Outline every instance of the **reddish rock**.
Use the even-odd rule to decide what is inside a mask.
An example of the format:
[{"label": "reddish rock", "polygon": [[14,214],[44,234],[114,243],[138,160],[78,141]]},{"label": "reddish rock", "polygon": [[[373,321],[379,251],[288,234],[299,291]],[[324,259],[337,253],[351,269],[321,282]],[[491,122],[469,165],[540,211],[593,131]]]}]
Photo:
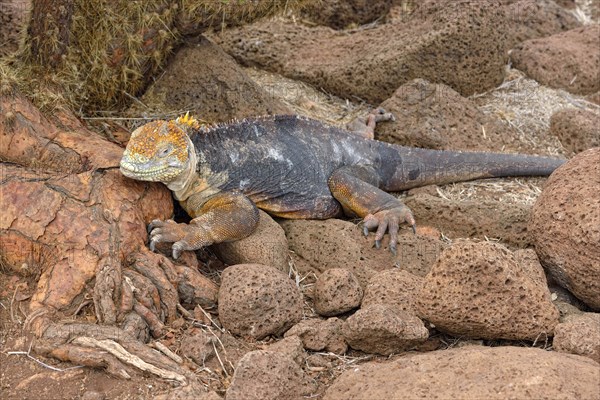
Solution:
[{"label": "reddish rock", "polygon": [[262,350],[248,352],[237,364],[231,383],[226,394],[227,400],[281,400],[285,399],[294,400],[310,394],[313,389],[301,368],[289,357],[278,352]]},{"label": "reddish rock", "polygon": [[445,399],[565,399],[597,399],[600,370],[597,363],[584,357],[525,347],[497,347],[468,346],[460,348],[436,351],[399,358],[390,362],[373,362],[361,364],[347,370],[328,388],[324,396],[324,400],[364,400],[430,398]]},{"label": "reddish rock", "polygon": [[190,336],[185,336],[181,342],[180,349],[182,355],[191,359],[200,366],[204,366],[209,359],[215,355],[214,351],[215,347],[212,345],[218,343],[218,338],[205,332],[199,332]]},{"label": "reddish rock", "polygon": [[318,2],[310,3],[301,10],[301,16],[317,24],[328,26],[335,29],[341,29],[349,27],[352,25],[363,25],[375,21],[384,19],[392,6],[393,0],[381,0],[377,1],[363,0],[329,0],[325,2]]},{"label": "reddish rock", "polygon": [[550,133],[558,137],[562,145],[570,152],[575,154],[591,148],[600,146],[600,110],[595,111],[582,109],[563,109],[554,113],[550,120]]},{"label": "reddish rock", "polygon": [[281,335],[302,318],[302,296],[297,286],[283,273],[272,267],[256,264],[239,264],[225,269],[221,277],[222,281],[218,297],[219,319],[224,327],[237,335],[250,336],[259,340],[269,335]]},{"label": "reddish rock", "polygon": [[[581,24],[574,15],[574,14],[552,0],[523,0],[513,1],[509,0],[511,4],[506,6],[506,12],[508,16],[509,41],[510,47],[529,39],[541,38],[572,29],[579,28]],[[574,2],[571,0],[562,0],[566,3],[568,1]]]},{"label": "reddish rock", "polygon": [[297,364],[302,367],[306,358],[306,354],[304,350],[303,342],[298,336],[286,335],[286,337],[271,344],[266,348],[266,350],[279,353],[294,361]]},{"label": "reddish rock", "polygon": [[389,269],[378,273],[371,278],[365,289],[365,292],[361,304],[361,308],[367,308],[374,304],[382,304],[394,307],[416,315],[415,308],[416,299],[424,279],[405,271],[397,269]]},{"label": "reddish rock", "polygon": [[343,321],[334,317],[326,320],[316,319],[317,318],[303,320],[291,328],[285,333],[285,337],[292,336],[298,336],[302,341],[304,346],[307,350],[332,352],[338,354],[344,354],[347,349],[347,345],[342,335],[341,330]]},{"label": "reddish rock", "polygon": [[384,304],[375,304],[359,310],[345,321],[342,329],[344,337],[350,347],[369,353],[388,355],[408,350],[427,340],[429,333],[420,319],[412,314]]},{"label": "reddish rock", "polygon": [[525,41],[514,48],[511,54],[511,59],[514,67],[524,72],[530,77],[542,84],[555,88],[563,89],[572,93],[586,95],[600,90],[600,82],[598,78],[600,71],[600,25],[592,24],[584,27],[557,34],[544,38]]},{"label": "reddish rock", "polygon": [[537,200],[533,208],[528,228],[534,245],[541,262],[554,280],[567,289],[592,308],[600,309],[600,195],[600,148],[593,148],[579,154],[555,171],[548,180],[542,193]]},{"label": "reddish rock", "polygon": [[598,91],[598,92],[590,94],[591,95],[586,96],[586,98],[585,99],[590,102],[600,105],[600,91]]},{"label": "reddish rock", "polygon": [[411,191],[414,195],[409,196],[405,199],[405,203],[413,212],[418,223],[432,226],[442,231],[448,238],[500,238],[503,242],[515,247],[524,247],[530,244],[530,238],[527,232],[527,226],[532,206],[519,203],[507,203],[501,200],[490,199],[486,200],[466,200],[458,201],[442,198],[437,195]]},{"label": "reddish rock", "polygon": [[454,335],[474,338],[497,339],[535,340],[541,337],[552,336],[554,327],[558,324],[559,312],[552,303],[547,286],[539,281],[539,273],[532,275],[529,271],[533,264],[523,268],[513,254],[503,246],[489,242],[478,243],[465,240],[456,240],[450,248],[444,251],[425,279],[417,301],[418,315],[434,324],[437,329]]},{"label": "reddish rock", "polygon": [[259,264],[273,266],[287,275],[290,269],[288,243],[284,232],[280,225],[275,222],[268,214],[259,209],[260,217],[259,222],[257,227],[253,234],[246,238],[236,241],[220,243],[213,246],[214,251],[220,259],[227,264],[231,265],[240,264]]},{"label": "reddish rock", "polygon": [[401,145],[449,150],[498,151],[504,149],[521,150],[517,133],[509,130],[496,119],[480,111],[472,101],[462,96],[450,87],[443,84],[434,84],[422,79],[415,79],[399,87],[390,98],[384,101],[380,106],[395,116],[395,121],[378,124],[376,133],[377,139]]},{"label": "reddish rock", "polygon": [[337,219],[323,220],[285,220],[279,221],[286,234],[296,268],[303,274],[313,273],[317,275],[329,269],[342,267],[352,272],[364,288],[376,271],[393,267],[400,268],[419,276],[425,276],[445,245],[438,239],[419,234],[415,235],[408,229],[403,229],[399,236],[397,256],[393,255],[387,248],[389,241],[388,234],[383,238],[381,250],[374,247],[372,234],[365,238],[360,229],[354,223]]},{"label": "reddish rock", "polygon": [[398,20],[369,29],[350,32],[336,32],[324,27],[309,28],[286,21],[265,21],[224,32],[213,37],[229,53],[245,65],[256,66],[310,83],[329,92],[345,98],[360,98],[374,104],[382,102],[404,83],[416,78],[422,78],[446,84],[463,95],[469,95],[496,87],[503,81],[507,49],[506,14],[496,1],[460,2],[432,0],[424,0],[415,11]]},{"label": "reddish rock", "polygon": [[591,358],[600,364],[600,314],[596,313],[582,313],[584,314],[571,316],[564,322],[557,325],[555,329],[555,336],[553,342],[553,349],[557,351],[585,356]]},{"label": "reddish rock", "polygon": [[159,79],[150,86],[138,102],[133,103],[127,113],[136,117],[162,115],[186,110],[199,119],[212,123],[229,121],[246,117],[266,114],[289,113],[289,108],[276,100],[249,78],[240,66],[228,55],[206,38],[199,35],[198,39],[188,40],[186,45],[176,52]]},{"label": "reddish rock", "polygon": [[349,270],[340,268],[335,268],[324,271],[317,279],[314,290],[314,303],[315,309],[320,315],[327,316],[332,316],[342,314],[359,306],[363,296],[363,291],[358,280]]}]

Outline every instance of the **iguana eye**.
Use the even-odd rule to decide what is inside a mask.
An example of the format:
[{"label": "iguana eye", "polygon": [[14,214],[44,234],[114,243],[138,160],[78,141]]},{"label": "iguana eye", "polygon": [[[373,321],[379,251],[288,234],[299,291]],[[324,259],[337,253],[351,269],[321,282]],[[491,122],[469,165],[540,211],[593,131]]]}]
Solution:
[{"label": "iguana eye", "polygon": [[168,146],[160,150],[159,151],[157,155],[162,158],[163,157],[167,157],[165,156],[169,155],[172,150],[172,146]]}]

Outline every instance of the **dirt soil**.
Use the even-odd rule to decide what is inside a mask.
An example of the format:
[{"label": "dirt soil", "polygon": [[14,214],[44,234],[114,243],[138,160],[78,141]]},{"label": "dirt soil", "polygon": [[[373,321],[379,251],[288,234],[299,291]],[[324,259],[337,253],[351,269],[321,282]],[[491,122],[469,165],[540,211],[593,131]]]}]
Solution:
[{"label": "dirt soil", "polygon": [[[115,378],[98,369],[83,368],[64,362],[35,355],[30,358],[27,354],[32,338],[24,333],[22,329],[25,318],[26,304],[35,286],[35,279],[22,278],[0,272],[0,396],[3,400],[20,399],[24,400],[53,399],[147,399],[153,394],[169,389],[170,383],[139,374],[134,374],[131,380],[120,380],[115,383]],[[23,352],[26,354],[8,354],[11,352]]]}]

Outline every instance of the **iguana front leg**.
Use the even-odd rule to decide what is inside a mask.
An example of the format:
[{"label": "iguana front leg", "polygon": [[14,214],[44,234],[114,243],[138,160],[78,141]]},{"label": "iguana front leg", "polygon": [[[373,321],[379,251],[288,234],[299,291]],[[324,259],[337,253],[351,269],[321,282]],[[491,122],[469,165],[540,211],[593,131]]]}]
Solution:
[{"label": "iguana front leg", "polygon": [[401,223],[408,223],[415,231],[416,223],[411,211],[403,203],[393,196],[378,188],[380,184],[380,179],[372,167],[366,167],[355,166],[351,167],[343,167],[335,171],[328,180],[330,190],[335,198],[340,202],[346,214],[355,215],[363,218],[365,237],[370,229],[376,229],[375,242],[376,248],[380,247],[383,236],[388,231],[390,235],[390,250],[396,255],[399,228]]},{"label": "iguana front leg", "polygon": [[258,209],[252,201],[242,194],[230,192],[221,192],[210,197],[200,205],[196,205],[197,209],[189,211],[193,215],[197,215],[189,224],[177,223],[172,220],[153,220],[149,226],[150,236],[149,248],[154,251],[158,243],[172,243],[173,258],[177,259],[183,250],[196,250],[212,244],[241,239],[250,235],[255,229],[259,220]]}]

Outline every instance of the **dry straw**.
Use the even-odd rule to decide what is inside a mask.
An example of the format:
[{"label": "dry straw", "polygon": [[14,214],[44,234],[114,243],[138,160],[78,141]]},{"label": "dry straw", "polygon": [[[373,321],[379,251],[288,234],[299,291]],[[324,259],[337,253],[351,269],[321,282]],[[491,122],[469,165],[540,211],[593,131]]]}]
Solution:
[{"label": "dry straw", "polygon": [[[121,109],[131,101],[131,97],[138,96],[152,79],[164,67],[173,51],[187,34],[197,35],[208,29],[247,23],[256,19],[295,9],[309,0],[114,0],[73,0],[69,18],[62,17],[33,10],[32,15],[40,16],[41,35],[32,34],[32,22],[24,30],[22,42],[17,52],[0,60],[0,77],[2,81],[2,93],[7,94],[14,88],[18,88],[44,110],[60,107],[66,107],[90,116],[100,111]],[[61,29],[61,21],[70,20],[65,41],[65,29]],[[67,1],[54,0],[55,4],[71,4]]]}]

